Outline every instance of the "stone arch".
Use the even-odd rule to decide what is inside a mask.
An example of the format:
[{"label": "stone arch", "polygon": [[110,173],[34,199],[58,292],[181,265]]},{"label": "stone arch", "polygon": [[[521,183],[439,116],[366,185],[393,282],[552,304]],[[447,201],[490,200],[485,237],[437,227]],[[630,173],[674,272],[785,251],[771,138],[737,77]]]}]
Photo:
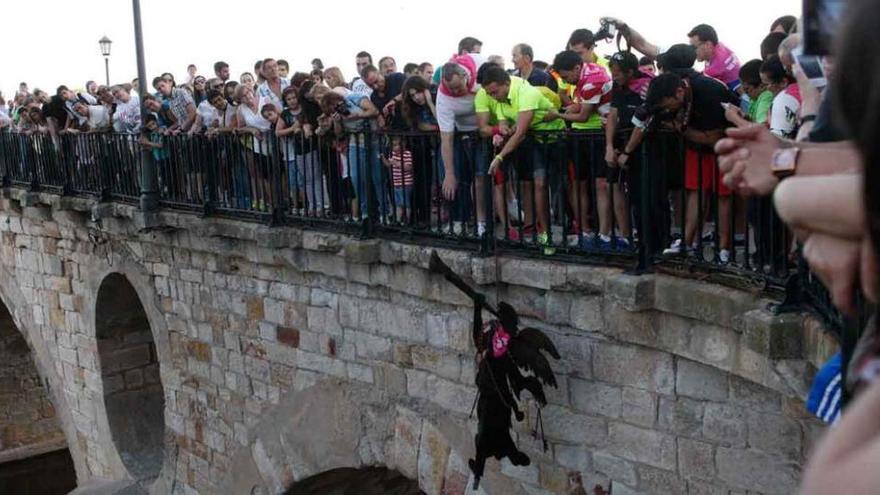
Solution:
[{"label": "stone arch", "polygon": [[[394,397],[377,387],[328,378],[300,390],[290,392],[249,431],[248,443],[233,454],[231,464],[237,467],[218,486],[231,487],[230,493],[281,493],[298,482],[343,469],[386,468],[400,473],[402,477],[417,481],[419,489],[427,495],[464,494],[472,482],[466,460],[473,454],[472,431],[426,401]],[[496,467],[488,469],[482,485],[484,493],[517,493],[515,483],[498,472]]]},{"label": "stone arch", "polygon": [[30,350],[34,365],[47,391],[64,434],[69,451],[73,461],[78,482],[89,478],[89,470],[86,455],[78,439],[69,407],[59,379],[45,343],[39,330],[40,326],[35,323],[32,308],[22,293],[15,277],[6,266],[0,264],[0,304],[7,309],[13,323]]},{"label": "stone arch", "polygon": [[[102,316],[98,311],[97,299],[102,285],[109,276],[123,276],[136,295],[147,320],[159,367],[160,381],[166,380],[167,374],[173,372],[170,348],[165,317],[160,308],[160,302],[151,278],[139,257],[124,244],[114,242],[104,258],[95,257],[92,264],[83,270],[83,280],[88,296],[83,308],[83,320],[95,325],[91,328],[93,337],[98,340],[98,323]],[[141,486],[145,486],[150,479],[139,479],[126,466],[115,442],[105,401],[105,383],[101,379],[101,390],[91,399],[95,405],[97,434],[102,456],[109,470],[105,475],[114,480],[138,480]],[[151,489],[158,493],[170,493],[177,459],[177,452],[173,435],[167,428],[163,428],[163,461],[158,478]],[[167,426],[167,411],[163,411],[163,418]],[[103,374],[100,363],[98,358],[99,370]]]},{"label": "stone arch", "polygon": [[12,493],[28,494],[47,493],[66,493],[76,487],[76,474],[65,436],[49,396],[47,388],[34,363],[33,354],[4,303],[0,300],[0,485]]},{"label": "stone arch", "polygon": [[95,333],[103,386],[104,407],[112,440],[123,464],[132,478],[142,482],[151,482],[159,477],[164,460],[165,440],[165,399],[161,381],[158,356],[149,319],[138,294],[125,275],[112,272],[104,278],[97,292],[95,304]]}]

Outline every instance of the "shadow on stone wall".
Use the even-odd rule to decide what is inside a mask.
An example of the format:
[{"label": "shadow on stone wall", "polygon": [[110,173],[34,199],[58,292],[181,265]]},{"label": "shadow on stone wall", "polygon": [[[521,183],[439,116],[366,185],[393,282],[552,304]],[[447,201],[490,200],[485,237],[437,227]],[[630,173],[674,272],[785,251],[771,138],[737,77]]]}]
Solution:
[{"label": "shadow on stone wall", "polygon": [[113,439],[123,463],[133,478],[140,481],[148,481],[157,477],[162,467],[164,430],[164,396],[159,374],[159,366],[150,326],[144,309],[134,289],[122,274],[110,274],[102,283],[98,293],[96,307],[96,325],[98,345],[104,388],[104,397],[108,419]]}]

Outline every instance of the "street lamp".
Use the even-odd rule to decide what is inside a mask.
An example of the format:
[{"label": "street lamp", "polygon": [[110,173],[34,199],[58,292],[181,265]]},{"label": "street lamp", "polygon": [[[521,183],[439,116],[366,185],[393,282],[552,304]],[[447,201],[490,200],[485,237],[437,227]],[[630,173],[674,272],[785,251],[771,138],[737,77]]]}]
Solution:
[{"label": "street lamp", "polygon": [[104,35],[99,41],[99,45],[101,50],[102,55],[105,57],[105,65],[106,85],[110,87],[109,72],[109,59],[112,41]]}]

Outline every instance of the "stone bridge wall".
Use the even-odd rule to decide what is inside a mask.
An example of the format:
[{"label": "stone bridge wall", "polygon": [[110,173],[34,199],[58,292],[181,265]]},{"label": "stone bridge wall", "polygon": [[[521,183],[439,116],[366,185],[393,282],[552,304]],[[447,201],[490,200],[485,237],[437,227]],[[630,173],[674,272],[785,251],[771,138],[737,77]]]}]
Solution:
[{"label": "stone bridge wall", "polygon": [[[342,235],[167,213],[145,219],[132,207],[14,192],[0,204],[0,295],[37,354],[38,367],[51,384],[81,485],[132,478],[118,451],[104,399],[121,381],[101,365],[107,361],[97,337],[99,287],[108,274],[123,274],[139,296],[150,327],[164,393],[164,461],[152,493],[273,493],[293,481],[337,467],[388,465],[419,481],[426,493],[463,493],[475,422],[468,417],[475,395],[469,302],[449,284],[427,272],[428,248],[385,241],[361,241]],[[805,413],[802,400],[815,363],[834,346],[801,316],[774,317],[764,310],[766,301],[747,293],[668,276],[627,276],[615,270],[540,260],[479,258],[465,252],[440,250],[441,257],[490,295],[512,302],[529,324],[547,330],[561,351],[559,389],[551,391],[543,418],[550,449],[545,453],[531,436],[535,410],[518,430],[521,445],[533,458],[532,466],[520,469],[490,461],[483,494],[568,493],[569,472],[580,472],[586,486],[614,483],[614,495],[641,493],[790,493],[795,490],[802,464],[821,427]]]}]

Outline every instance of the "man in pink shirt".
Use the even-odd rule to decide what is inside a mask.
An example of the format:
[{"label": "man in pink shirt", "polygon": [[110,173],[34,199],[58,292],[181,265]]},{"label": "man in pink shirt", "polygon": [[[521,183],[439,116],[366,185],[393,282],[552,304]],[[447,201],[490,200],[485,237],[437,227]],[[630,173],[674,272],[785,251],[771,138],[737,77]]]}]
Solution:
[{"label": "man in pink shirt", "polygon": [[719,42],[717,33],[713,27],[706,24],[700,24],[692,29],[688,34],[690,44],[695,48],[698,60],[706,63],[704,74],[719,80],[726,84],[733,91],[742,94],[741,84],[739,78],[739,72],[741,65],[736,55],[723,44]]}]

